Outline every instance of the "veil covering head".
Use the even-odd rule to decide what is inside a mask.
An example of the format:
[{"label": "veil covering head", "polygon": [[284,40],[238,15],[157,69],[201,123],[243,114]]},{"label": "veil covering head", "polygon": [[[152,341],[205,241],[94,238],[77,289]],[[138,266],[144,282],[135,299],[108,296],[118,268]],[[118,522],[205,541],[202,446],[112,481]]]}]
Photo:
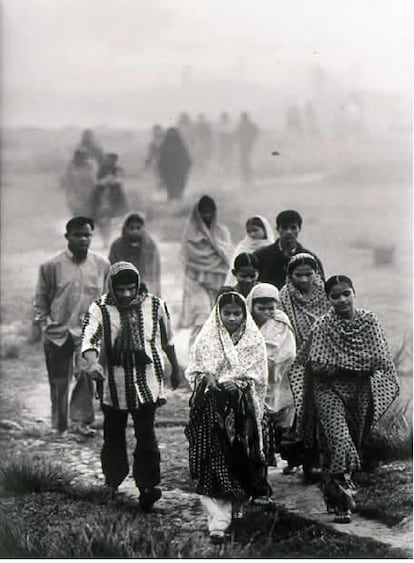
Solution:
[{"label": "veil covering head", "polygon": [[111,265],[109,272],[109,279],[108,283],[110,296],[117,305],[117,300],[113,289],[122,285],[136,284],[136,296],[138,294],[140,283],[140,275],[138,270],[132,263],[124,261],[120,261]]},{"label": "veil covering head", "polygon": [[[197,337],[190,351],[190,358],[186,373],[187,379],[193,387],[199,374],[212,374],[219,383],[225,381],[248,382],[252,388],[258,420],[263,416],[264,403],[268,376],[265,344],[259,330],[249,312],[244,297],[236,291],[230,290],[220,294],[210,315]],[[231,335],[225,327],[220,316],[220,310],[227,302],[233,302],[238,304],[242,307],[245,319],[236,335]]]}]

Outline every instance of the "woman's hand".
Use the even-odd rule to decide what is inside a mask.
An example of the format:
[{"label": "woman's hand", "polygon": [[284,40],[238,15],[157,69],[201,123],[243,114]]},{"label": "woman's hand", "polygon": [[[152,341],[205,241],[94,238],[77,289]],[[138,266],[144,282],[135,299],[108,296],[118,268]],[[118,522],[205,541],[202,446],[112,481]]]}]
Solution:
[{"label": "woman's hand", "polygon": [[218,387],[216,379],[211,375],[209,374],[203,376],[203,380],[205,384],[207,389],[210,391],[219,391],[219,387]]},{"label": "woman's hand", "polygon": [[228,393],[234,393],[237,389],[237,388],[236,384],[232,381],[225,381],[220,384],[220,386]]}]

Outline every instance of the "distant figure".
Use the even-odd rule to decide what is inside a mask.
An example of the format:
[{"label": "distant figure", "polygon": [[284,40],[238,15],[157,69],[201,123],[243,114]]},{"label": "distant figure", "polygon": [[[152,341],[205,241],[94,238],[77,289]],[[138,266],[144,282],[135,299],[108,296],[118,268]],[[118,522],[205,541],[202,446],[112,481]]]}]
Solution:
[{"label": "distant figure", "polygon": [[194,126],[194,165],[202,172],[209,170],[210,163],[212,156],[213,146],[212,131],[210,123],[206,121],[204,114],[199,114],[196,122]]},{"label": "distant figure", "polygon": [[122,230],[122,236],[115,240],[112,244],[110,249],[109,258],[111,264],[122,261],[130,262],[139,270],[142,282],[140,282],[145,284],[149,292],[161,297],[161,267],[159,251],[157,245],[145,228],[145,221],[143,216],[138,213],[133,213],[128,216],[125,221]]},{"label": "distant figure", "polygon": [[180,115],[176,127],[178,130],[182,139],[189,151],[192,158],[193,156],[192,151],[194,140],[194,125],[188,113],[184,112]]},{"label": "distant figure", "polygon": [[289,372],[289,376],[297,414],[297,437],[303,440],[306,448],[313,449],[317,435],[321,436],[324,481],[322,489],[328,512],[334,512],[334,522],[349,524],[356,506],[354,498],[356,489],[352,479],[353,473],[362,470],[361,450],[370,438],[370,431],[378,422],[399,393],[398,380],[383,329],[374,313],[356,308],[354,300],[354,287],[351,279],[343,275],[335,275],[326,281],[325,290],[331,307],[329,311],[315,322],[312,331]]},{"label": "distant figure", "polygon": [[169,128],[166,133],[165,137],[160,150],[159,165],[159,171],[161,179],[166,187],[168,199],[171,200],[181,198],[187,182],[191,166],[191,160],[187,148],[180,135],[179,131],[175,128]]},{"label": "distant figure", "polygon": [[163,187],[162,181],[159,174],[159,162],[160,154],[162,143],[164,139],[165,134],[163,128],[159,125],[155,125],[152,129],[152,138],[148,148],[147,156],[145,162],[145,168],[150,169],[152,172],[155,178],[157,188],[160,189]]},{"label": "distant figure", "polygon": [[84,375],[80,355],[81,333],[85,315],[91,303],[100,296],[104,289],[110,265],[107,259],[88,250],[94,230],[94,221],[86,217],[74,217],[67,223],[65,237],[68,242],[68,248],[47,260],[40,268],[34,302],[34,321],[43,336],[43,342],[50,388],[52,426],[62,433],[68,429],[68,395],[73,373],[77,381],[72,393],[71,404],[71,419],[81,433],[92,433],[88,425],[94,421],[93,397],[94,391],[92,384]]},{"label": "distant figure", "polygon": [[124,215],[128,210],[128,205],[123,188],[124,171],[118,164],[118,156],[115,152],[106,154],[103,162],[98,172],[97,181],[92,197],[92,215],[100,229],[106,245],[108,243],[112,218]]},{"label": "distant figure", "polygon": [[224,282],[226,274],[230,264],[230,258],[232,251],[230,234],[227,228],[217,223],[217,210],[215,201],[210,196],[203,196],[194,207],[184,228],[182,248],[182,254],[185,270],[181,327],[191,327],[190,346],[191,346],[202,326],[208,317],[215,302],[218,293]]},{"label": "distant figure", "polygon": [[85,151],[89,159],[91,159],[95,161],[98,168],[103,162],[104,158],[104,152],[100,145],[96,141],[93,131],[88,129],[83,132],[80,142],[76,149]]},{"label": "distant figure", "polygon": [[180,382],[179,368],[174,348],[170,317],[166,303],[153,294],[140,292],[140,278],[138,270],[129,262],[117,262],[110,267],[108,291],[90,305],[82,336],[82,354],[87,365],[85,369],[90,376],[101,382],[99,393],[104,418],[103,431],[103,446],[101,452],[101,462],[107,490],[113,498],[119,486],[129,474],[129,465],[126,435],[128,416],[132,417],[136,442],[132,472],[135,483],[140,492],[139,502],[142,510],[148,511],[161,496],[160,481],[160,453],[154,426],[156,410],[166,402],[164,386],[164,362],[162,352],[167,356],[172,368],[171,381],[174,390]]},{"label": "distant figure", "polygon": [[291,257],[296,254],[306,252],[311,254],[316,257],[322,277],[324,276],[321,262],[313,253],[303,247],[297,240],[299,234],[302,226],[302,218],[298,212],[294,210],[285,210],[278,214],[276,221],[276,227],[279,237],[273,244],[259,249],[254,253],[259,261],[259,281],[273,284],[280,290],[285,283],[288,263]]},{"label": "distant figure", "polygon": [[231,262],[231,268],[230,268],[225,281],[225,286],[233,286],[236,282],[232,270],[235,258],[242,253],[252,253],[256,250],[262,247],[267,246],[273,242],[274,236],[273,230],[266,218],[258,215],[249,218],[246,222],[246,236],[237,244]]},{"label": "distant figure", "polygon": [[252,169],[251,160],[253,147],[258,135],[259,131],[258,127],[252,122],[247,112],[243,112],[241,115],[240,121],[236,131],[236,136],[239,146],[240,168],[242,178],[246,183],[251,179],[252,173]]},{"label": "distant figure", "polygon": [[233,163],[233,150],[234,136],[233,127],[227,112],[222,112],[217,128],[218,136],[218,163],[221,170],[226,173],[230,173]]},{"label": "distant figure", "polygon": [[61,184],[65,192],[67,203],[70,210],[73,215],[80,215],[89,216],[91,211],[91,198],[96,181],[96,171],[95,167],[88,158],[87,153],[83,150],[76,150],[73,159],[69,164],[65,173],[61,180]]}]

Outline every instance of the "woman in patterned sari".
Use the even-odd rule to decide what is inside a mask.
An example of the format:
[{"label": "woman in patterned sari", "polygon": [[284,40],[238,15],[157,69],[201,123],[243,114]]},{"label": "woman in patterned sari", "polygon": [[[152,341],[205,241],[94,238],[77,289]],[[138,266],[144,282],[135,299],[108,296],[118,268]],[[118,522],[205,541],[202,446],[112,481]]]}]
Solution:
[{"label": "woman in patterned sari", "polygon": [[201,495],[201,502],[207,513],[211,541],[217,543],[224,541],[225,533],[232,521],[232,512],[238,513],[243,502],[250,498],[267,497],[271,495],[271,488],[267,480],[261,427],[267,384],[267,366],[265,342],[248,311],[244,298],[235,291],[224,291],[219,297],[213,310],[198,336],[190,353],[190,361],[185,375],[194,391],[190,403],[190,417],[185,433],[189,441],[190,472],[193,479],[198,479],[197,493]]},{"label": "woman in patterned sari", "polygon": [[351,522],[351,511],[355,510],[354,492],[355,488],[352,482],[352,473],[361,469],[361,450],[370,430],[378,421],[398,394],[399,387],[395,370],[383,330],[375,314],[355,307],[353,283],[347,276],[339,275],[330,278],[325,285],[327,296],[333,309],[316,321],[307,340],[295,361],[289,374],[296,407],[298,433],[310,448],[314,435],[313,429],[318,423],[323,451],[324,496],[328,512],[335,512],[335,522],[346,523]]},{"label": "woman in patterned sari", "polygon": [[[329,303],[325,293],[324,286],[318,264],[314,256],[308,253],[299,253],[291,258],[288,264],[286,285],[280,290],[280,307],[287,315],[294,330],[296,341],[296,351],[300,350],[316,320],[329,310]],[[294,427],[284,437],[281,446],[281,456],[289,462],[282,472],[288,475],[297,471],[298,467],[303,466],[304,482],[312,482],[321,475],[313,470],[319,465],[317,445],[312,450],[303,448],[303,444],[295,434]]]},{"label": "woman in patterned sari", "polygon": [[287,315],[294,329],[296,338],[296,347],[298,351],[306,339],[313,324],[317,319],[329,310],[329,304],[324,290],[324,286],[316,259],[311,254],[305,253],[300,253],[292,257],[288,263],[286,284],[280,291],[280,296],[281,308]]}]

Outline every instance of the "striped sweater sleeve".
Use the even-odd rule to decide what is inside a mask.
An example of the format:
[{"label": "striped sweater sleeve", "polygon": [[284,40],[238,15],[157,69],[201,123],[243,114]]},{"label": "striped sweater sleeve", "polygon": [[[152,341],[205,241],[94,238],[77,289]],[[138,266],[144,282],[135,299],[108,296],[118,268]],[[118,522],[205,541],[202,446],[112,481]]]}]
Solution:
[{"label": "striped sweater sleeve", "polygon": [[95,350],[99,355],[102,339],[103,331],[102,314],[98,304],[95,302],[90,306],[88,311],[85,316],[82,332],[82,337],[81,354],[89,350]]}]

